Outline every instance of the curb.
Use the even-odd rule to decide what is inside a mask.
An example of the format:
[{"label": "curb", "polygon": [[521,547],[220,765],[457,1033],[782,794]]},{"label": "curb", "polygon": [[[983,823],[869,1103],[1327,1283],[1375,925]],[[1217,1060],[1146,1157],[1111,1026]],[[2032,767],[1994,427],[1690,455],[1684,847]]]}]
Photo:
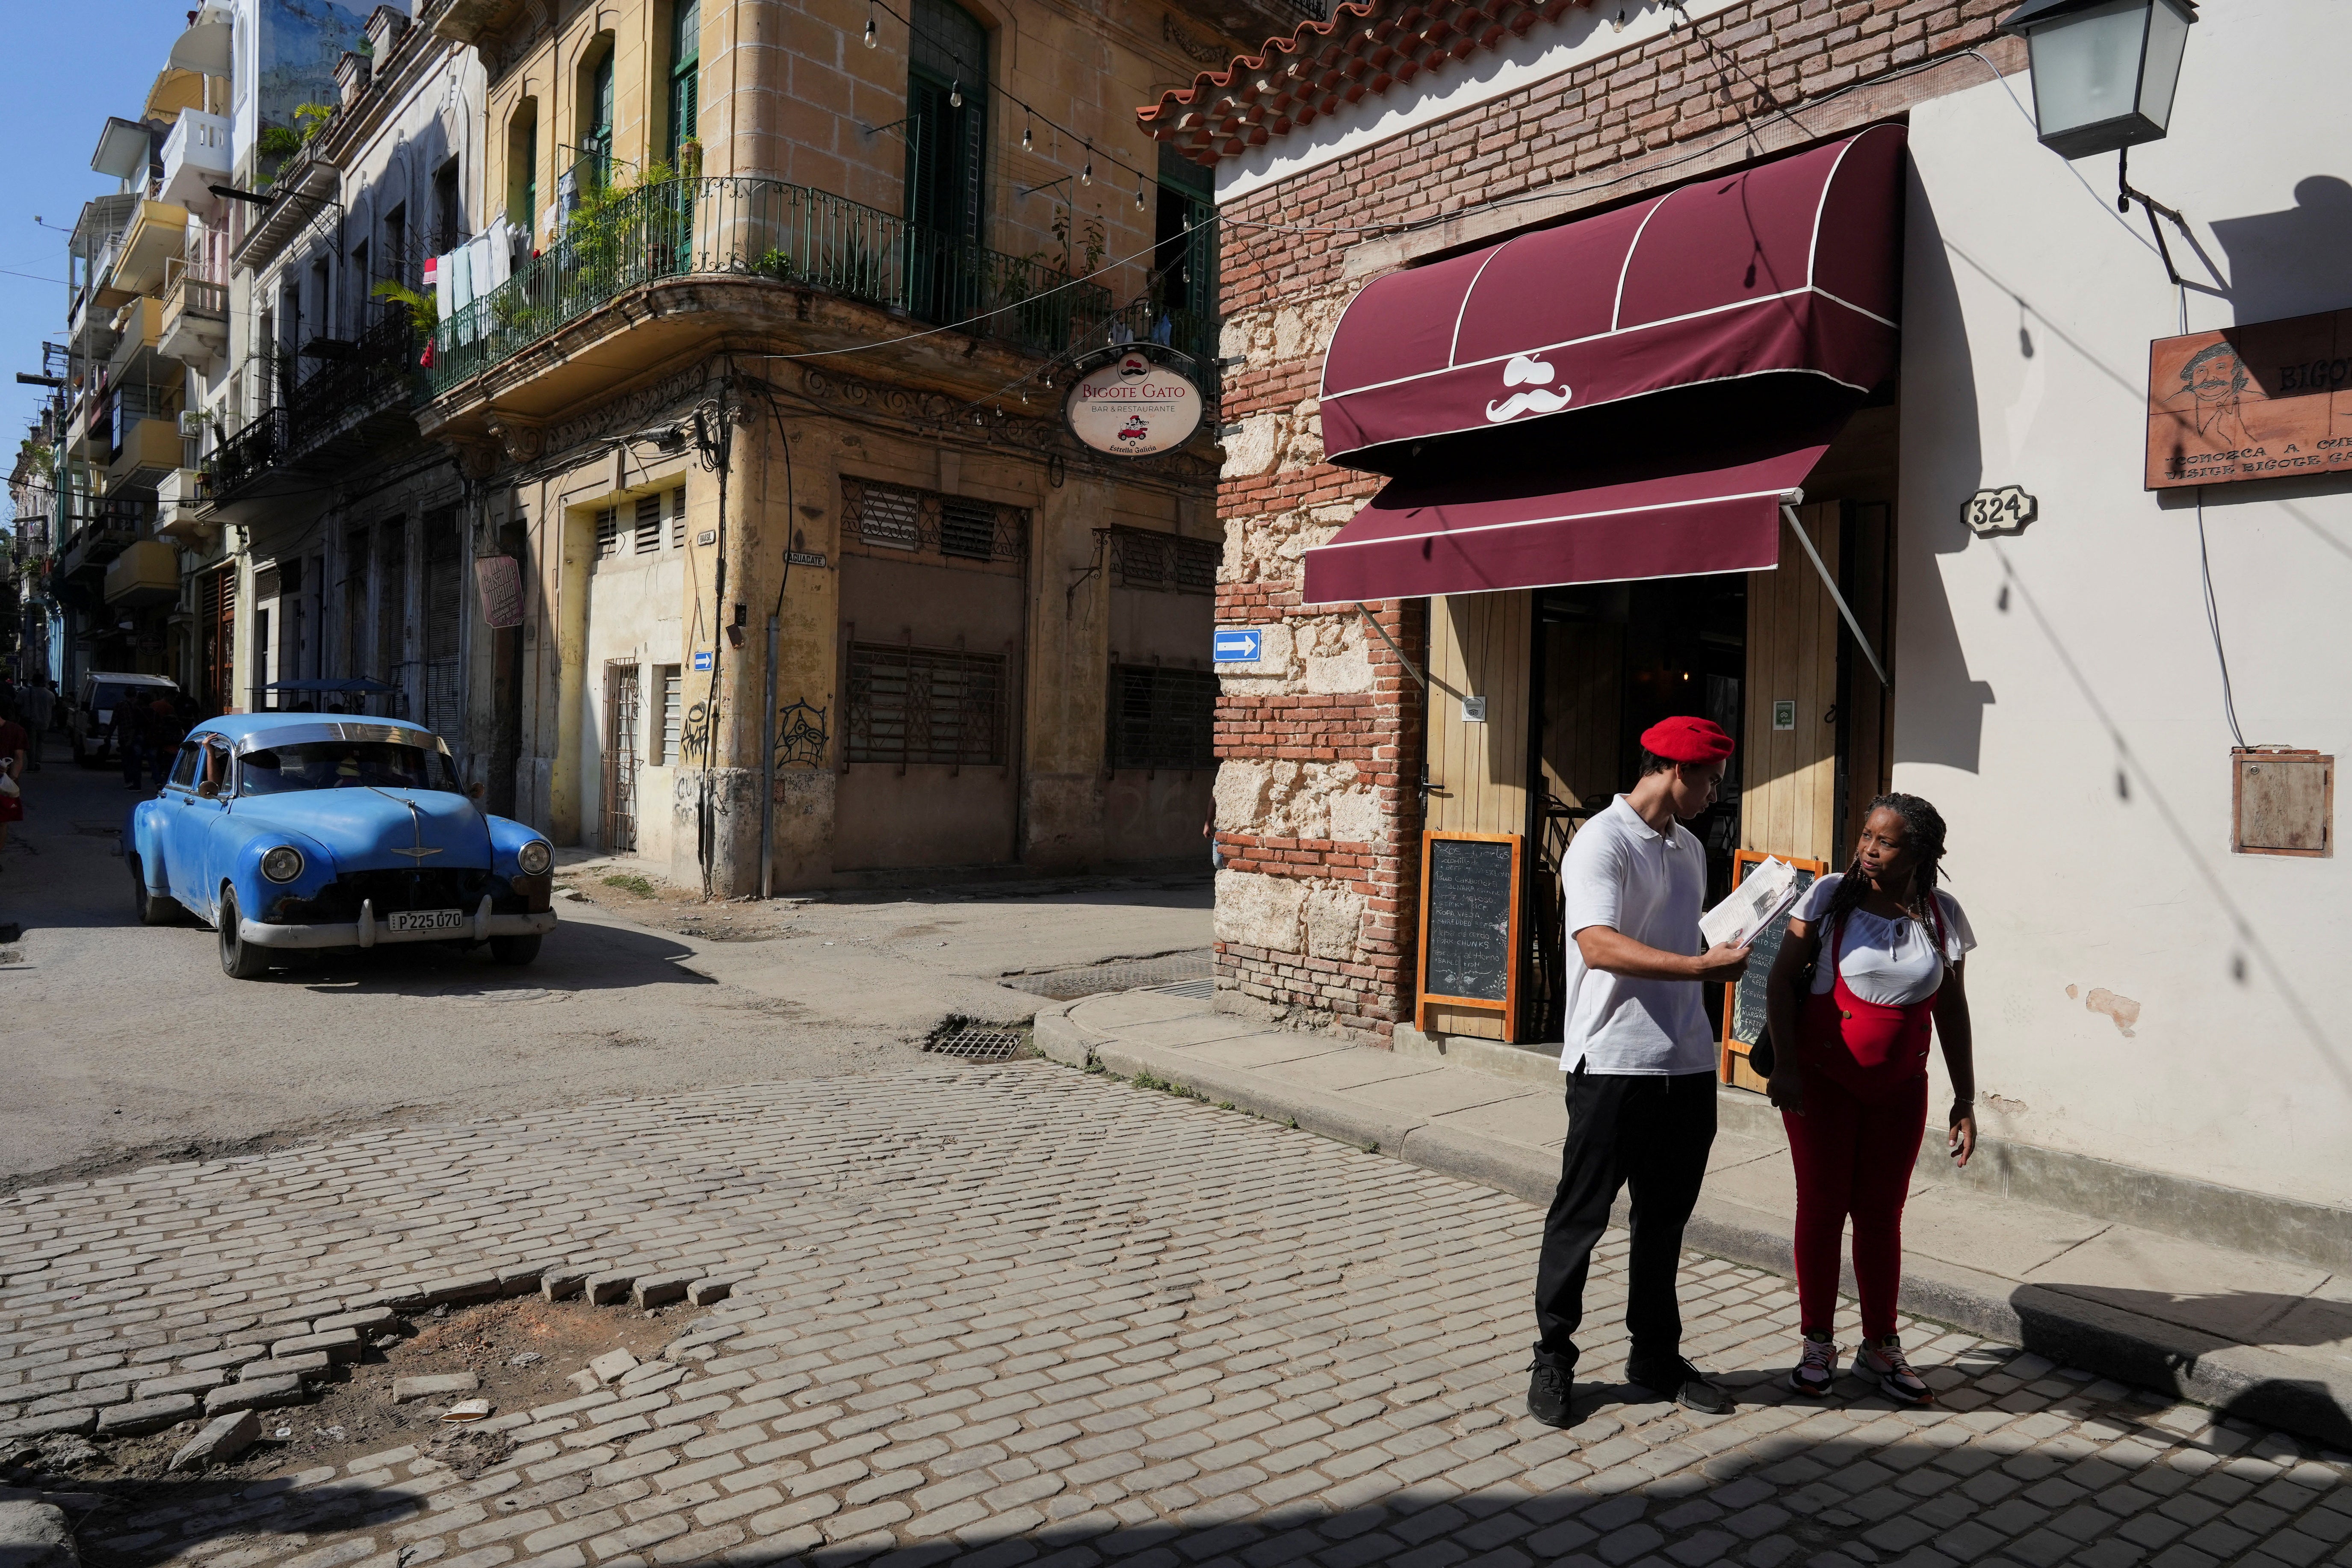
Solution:
[{"label": "curb", "polygon": [[[2326,1363],[2282,1351],[2237,1343],[2045,1287],[2018,1283],[1935,1259],[1906,1259],[1899,1305],[1903,1311],[2022,1348],[2052,1360],[2327,1443],[2352,1450],[2352,1377]],[[1548,1204],[1558,1181],[1557,1157],[1549,1151],[1380,1115],[1334,1095],[1187,1058],[1181,1049],[1135,1045],[1095,1034],[1069,1019],[1069,1002],[1039,1011],[1033,1038],[1043,1055],[1065,1066],[1166,1079],[1203,1098],[1537,1204]],[[1786,1218],[1734,1202],[1702,1196],[1685,1232],[1685,1249],[1793,1278],[1792,1241]],[[1628,1208],[1621,1198],[1612,1223],[1624,1225]],[[1843,1283],[1850,1294],[1853,1285],[1849,1260]]]}]

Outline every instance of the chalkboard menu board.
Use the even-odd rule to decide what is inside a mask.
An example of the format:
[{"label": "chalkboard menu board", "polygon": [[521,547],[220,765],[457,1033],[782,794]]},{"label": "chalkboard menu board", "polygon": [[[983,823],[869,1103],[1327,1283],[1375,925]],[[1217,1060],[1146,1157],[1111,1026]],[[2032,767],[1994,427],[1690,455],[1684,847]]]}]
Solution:
[{"label": "chalkboard menu board", "polygon": [[[1724,1070],[1727,1081],[1742,1082],[1748,1047],[1752,1046],[1765,1029],[1769,978],[1786,934],[1790,915],[1784,915],[1766,927],[1752,942],[1750,962],[1739,983],[1726,985]],[[1778,857],[1795,869],[1800,894],[1827,869],[1825,862],[1786,856]],[[1764,852],[1741,850],[1734,854],[1733,877],[1737,885],[1769,857]]]},{"label": "chalkboard menu board", "polygon": [[1523,840],[1520,836],[1432,832],[1425,835],[1421,921],[1422,945],[1420,1026],[1427,1028],[1428,1004],[1434,1002],[1500,1013],[1506,1040],[1513,1037],[1519,919],[1519,878]]}]

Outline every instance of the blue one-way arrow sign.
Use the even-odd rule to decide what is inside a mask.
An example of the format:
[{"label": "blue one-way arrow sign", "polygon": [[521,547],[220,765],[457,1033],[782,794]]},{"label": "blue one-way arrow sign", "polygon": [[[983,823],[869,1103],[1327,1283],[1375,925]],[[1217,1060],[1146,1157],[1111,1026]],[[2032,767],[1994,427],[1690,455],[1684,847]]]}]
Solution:
[{"label": "blue one-way arrow sign", "polygon": [[1213,658],[1215,663],[1256,664],[1262,657],[1263,632],[1256,629],[1217,629],[1213,636]]}]

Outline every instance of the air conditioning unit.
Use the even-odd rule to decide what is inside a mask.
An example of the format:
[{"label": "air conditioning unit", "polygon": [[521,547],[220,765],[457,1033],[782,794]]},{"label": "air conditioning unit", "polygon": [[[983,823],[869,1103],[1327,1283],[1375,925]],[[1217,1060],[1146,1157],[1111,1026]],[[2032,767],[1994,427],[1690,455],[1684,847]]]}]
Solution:
[{"label": "air conditioning unit", "polygon": [[204,436],[205,425],[204,414],[199,410],[184,410],[178,414],[178,433],[184,439],[199,439]]}]

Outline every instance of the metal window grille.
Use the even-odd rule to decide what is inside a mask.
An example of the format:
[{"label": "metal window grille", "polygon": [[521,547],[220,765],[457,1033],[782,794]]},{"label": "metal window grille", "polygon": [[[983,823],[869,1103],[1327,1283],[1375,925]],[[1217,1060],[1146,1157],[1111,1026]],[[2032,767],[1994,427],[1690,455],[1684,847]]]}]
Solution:
[{"label": "metal window grille", "polygon": [[658,493],[639,498],[635,507],[634,553],[640,554],[656,552],[660,548],[661,531],[662,498]]},{"label": "metal window grille", "polygon": [[682,729],[683,689],[681,666],[668,665],[658,667],[661,704],[661,725],[655,765],[675,766],[679,759]]},{"label": "metal window grille", "polygon": [[606,508],[599,510],[595,517],[596,541],[596,557],[600,560],[615,555],[619,549],[619,515],[616,508]]},{"label": "metal window grille", "polygon": [[1029,518],[1026,509],[864,480],[844,479],[844,514],[850,539],[867,550],[889,550],[979,562],[1016,563],[1026,558]]},{"label": "metal window grille", "polygon": [[640,706],[639,667],[632,663],[607,667],[607,734],[605,795],[605,851],[613,853],[631,852],[636,848],[637,817],[636,789],[637,784]]},{"label": "metal window grille", "polygon": [[670,544],[675,548],[682,548],[686,542],[686,488],[681,485],[669,491]]},{"label": "metal window grille", "polygon": [[1114,667],[1111,698],[1110,765],[1117,769],[1193,770],[1214,767],[1213,721],[1220,682],[1212,672],[1160,667],[1122,665]]},{"label": "metal window grille", "polygon": [[986,561],[993,556],[997,521],[995,506],[988,503],[950,497],[941,499],[940,545],[942,554]]},{"label": "metal window grille", "polygon": [[851,647],[846,756],[849,763],[918,763],[1001,766],[1005,763],[1007,661],[1005,656],[896,646],[855,644]]},{"label": "metal window grille", "polygon": [[911,551],[919,550],[923,544],[921,493],[886,485],[870,484],[863,486],[863,499],[857,513],[857,532],[866,544]]},{"label": "metal window grille", "polygon": [[1222,544],[1217,541],[1190,539],[1144,530],[1116,528],[1105,531],[1109,536],[1116,583],[1120,587],[1154,591],[1213,594],[1222,556]]}]

